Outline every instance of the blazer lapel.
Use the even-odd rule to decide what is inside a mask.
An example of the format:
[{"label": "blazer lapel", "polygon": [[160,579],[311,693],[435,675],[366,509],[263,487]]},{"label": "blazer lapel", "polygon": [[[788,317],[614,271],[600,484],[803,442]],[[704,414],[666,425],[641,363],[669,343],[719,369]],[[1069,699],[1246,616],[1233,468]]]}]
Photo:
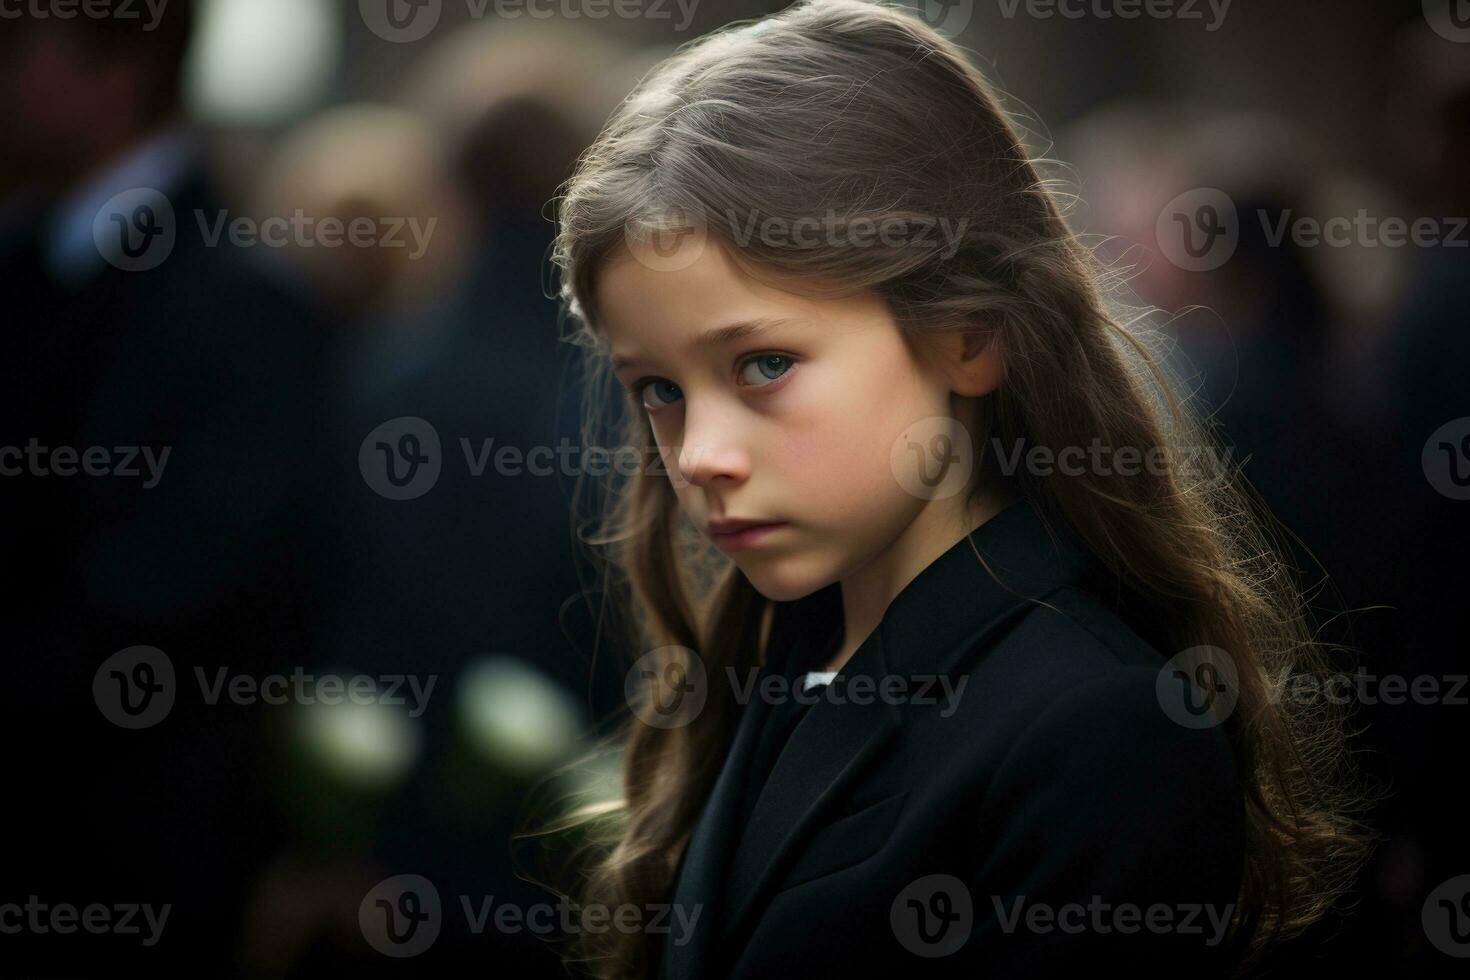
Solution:
[{"label": "blazer lapel", "polygon": [[[876,697],[864,702],[833,703],[823,699],[807,707],[807,716],[796,726],[770,774],[728,871],[727,905],[717,917],[721,941],[739,933],[811,824],[841,795],[843,789],[865,771],[880,749],[900,726],[900,708]],[[844,666],[841,674],[882,676],[887,672],[880,630],[874,632]]]},{"label": "blazer lapel", "polygon": [[738,794],[766,716],[767,705],[759,698],[753,698],[743,711],[725,763],[716,781],[687,846],[674,897],[675,907],[684,909],[686,915],[697,906],[700,913],[687,941],[682,944],[666,943],[663,975],[670,977],[699,977],[705,975],[704,965],[718,913],[716,906],[737,832]]}]

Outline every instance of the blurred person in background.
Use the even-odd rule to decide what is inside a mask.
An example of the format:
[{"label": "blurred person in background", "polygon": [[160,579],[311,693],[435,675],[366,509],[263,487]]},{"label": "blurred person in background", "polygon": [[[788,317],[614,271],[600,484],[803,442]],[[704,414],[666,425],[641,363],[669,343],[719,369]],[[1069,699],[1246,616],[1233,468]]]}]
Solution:
[{"label": "blurred person in background", "polygon": [[[458,893],[529,907],[547,896],[515,875],[510,842],[537,781],[623,705],[622,653],[596,641],[600,596],[589,592],[569,506],[581,468],[596,465],[581,449],[580,352],[559,338],[558,308],[545,287],[546,258],[555,229],[548,207],[594,130],[603,76],[635,61],[593,32],[560,22],[492,22],[469,26],[427,50],[401,107],[356,105],[329,111],[298,126],[267,160],[256,196],[264,213],[302,205],[342,216],[373,215],[432,230],[420,255],[289,249],[283,256],[348,322],[334,365],[328,443],[333,474],[320,518],[331,569],[316,664],[348,664],[367,673],[403,669],[440,678],[437,707],[418,720],[414,758],[389,785],[357,790],[329,772],[315,784],[327,802],[291,806],[292,839],[254,895],[242,957],[258,975],[308,975],[326,966],[370,971],[378,958],[356,932],[355,903],[375,881],[399,872],[427,876],[448,903]],[[453,915],[425,959],[441,966],[488,963],[521,976],[556,975],[555,952],[530,930],[470,935]],[[398,493],[390,474],[407,474],[404,435],[438,463],[436,477]]]},{"label": "blurred person in background", "polygon": [[[0,600],[10,655],[3,738],[15,751],[11,802],[18,816],[4,848],[0,902],[170,904],[163,940],[143,948],[135,935],[27,931],[4,937],[6,967],[34,972],[96,970],[124,955],[149,963],[187,963],[203,974],[222,975],[247,884],[264,864],[276,829],[260,759],[259,716],[248,707],[204,703],[195,670],[213,679],[220,668],[257,675],[295,659],[314,634],[314,585],[304,565],[299,504],[311,493],[322,339],[309,306],[225,240],[211,248],[195,217],[211,224],[225,211],[202,161],[199,138],[182,119],[179,86],[194,26],[194,4],[176,0],[135,19],[24,11],[0,28],[0,92],[10,117],[0,132],[4,203],[0,242],[0,293],[6,300],[0,368],[0,446],[5,454],[3,550],[13,571]],[[172,664],[175,697],[166,720],[139,730],[125,730],[108,711],[114,678],[99,670],[114,652],[140,645],[154,647]],[[162,679],[152,661],[117,672],[125,682]]]},{"label": "blurred person in background", "polygon": [[[402,333],[405,353],[424,346],[422,312],[440,299],[466,271],[467,203],[451,169],[441,137],[414,111],[393,106],[353,103],[318,114],[286,133],[264,162],[254,193],[254,210],[261,215],[291,215],[298,211],[313,218],[334,217],[347,226],[365,221],[376,233],[332,249],[297,242],[281,252],[282,266],[333,308],[342,324],[361,329],[391,318]],[[386,371],[402,365],[381,365]]]},{"label": "blurred person in background", "polygon": [[[1326,267],[1339,256],[1311,253],[1288,233],[1275,237],[1280,221],[1333,206],[1319,188],[1333,173],[1318,150],[1285,121],[1262,114],[1220,114],[1189,106],[1136,104],[1101,109],[1070,128],[1077,169],[1086,175],[1086,231],[1101,238],[1099,252],[1126,267],[1138,299],[1166,311],[1171,363],[1249,481],[1296,540],[1286,541],[1301,576],[1317,597],[1317,614],[1333,641],[1382,646],[1384,622],[1369,614],[1340,619],[1343,609],[1364,609],[1390,600],[1379,575],[1392,540],[1371,517],[1385,491],[1382,429],[1386,410],[1380,390],[1360,377],[1372,331],[1349,320],[1352,298],[1334,295],[1339,282]],[[1170,212],[1209,203],[1220,192],[1233,208],[1234,242],[1209,268],[1191,269],[1177,248]],[[1345,459],[1361,461],[1345,482]]]},{"label": "blurred person in background", "polygon": [[[1470,258],[1470,166],[1470,62],[1463,43],[1455,43],[1414,22],[1393,39],[1389,61],[1395,83],[1384,128],[1397,148],[1406,217],[1431,216],[1447,237],[1434,245],[1401,249],[1409,258],[1408,274],[1387,321],[1377,367],[1391,381],[1391,415],[1381,437],[1396,477],[1387,522],[1395,536],[1392,559],[1378,571],[1393,587],[1402,638],[1393,652],[1394,672],[1410,677],[1464,678],[1466,646],[1462,624],[1470,528],[1465,489],[1470,480]],[[1371,872],[1371,890],[1383,910],[1379,935],[1360,943],[1365,961],[1392,963],[1394,953],[1424,972],[1446,966],[1446,957],[1426,943],[1423,924],[1425,896],[1447,877],[1470,869],[1470,852],[1456,808],[1444,806],[1445,785],[1456,778],[1453,764],[1436,749],[1464,744],[1470,732],[1463,698],[1416,709],[1414,701],[1377,710],[1377,732],[1392,760],[1398,794],[1386,819],[1396,837]]]},{"label": "blurred person in background", "polygon": [[[1130,265],[1138,297],[1171,313],[1172,359],[1251,482],[1294,537],[1289,546],[1310,593],[1320,641],[1335,649],[1345,676],[1358,664],[1372,676],[1447,677],[1462,672],[1460,644],[1443,614],[1461,588],[1466,522],[1426,479],[1420,450],[1434,429],[1470,411],[1464,397],[1465,252],[1446,247],[1397,249],[1355,239],[1349,245],[1303,244],[1284,222],[1355,215],[1360,208],[1376,216],[1464,215],[1463,176],[1463,115],[1455,122],[1465,78],[1463,51],[1417,22],[1405,33],[1400,77],[1413,80],[1399,102],[1402,116],[1420,127],[1401,141],[1420,169],[1408,183],[1432,190],[1421,201],[1399,198],[1320,151],[1287,120],[1261,115],[1213,114],[1198,107],[1133,103],[1094,112],[1069,130],[1070,157],[1086,177],[1087,230],[1099,236],[1100,252]],[[1444,776],[1418,746],[1464,738],[1453,710],[1425,711],[1370,698],[1354,705],[1363,728],[1357,743],[1366,769],[1391,789],[1379,817],[1389,839],[1368,866],[1345,925],[1325,926],[1284,958],[1280,971],[1318,964],[1325,948],[1338,959],[1385,968],[1410,961],[1427,968],[1439,955],[1425,943],[1421,915],[1425,895],[1466,857],[1458,832],[1433,804]],[[1238,237],[1224,262],[1203,271],[1183,267],[1161,228],[1178,196],[1202,189],[1220,190],[1232,203]]]}]

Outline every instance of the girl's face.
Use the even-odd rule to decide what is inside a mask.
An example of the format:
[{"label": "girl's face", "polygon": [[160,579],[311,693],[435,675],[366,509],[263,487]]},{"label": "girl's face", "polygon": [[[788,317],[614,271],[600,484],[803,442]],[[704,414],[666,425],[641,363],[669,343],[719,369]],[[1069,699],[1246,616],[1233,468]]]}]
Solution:
[{"label": "girl's face", "polygon": [[[697,527],[728,552],[759,593],[779,602],[795,599],[848,576],[891,548],[927,509],[953,506],[960,498],[928,500],[904,489],[891,463],[895,442],[912,437],[915,422],[954,415],[950,388],[941,375],[911,350],[881,297],[871,292],[842,299],[804,297],[749,278],[712,238],[695,261],[675,271],[657,270],[625,250],[609,261],[599,280],[598,305],[619,380],[643,405],[680,505]],[[782,523],[742,545],[712,534],[708,523],[724,519]]]}]

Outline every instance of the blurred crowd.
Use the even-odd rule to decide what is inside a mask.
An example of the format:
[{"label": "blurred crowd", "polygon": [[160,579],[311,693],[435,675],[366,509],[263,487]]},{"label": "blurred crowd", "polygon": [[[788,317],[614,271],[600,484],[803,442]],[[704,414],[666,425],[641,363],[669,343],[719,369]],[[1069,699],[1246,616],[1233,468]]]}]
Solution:
[{"label": "blurred crowd", "polygon": [[[4,478],[5,739],[15,762],[0,901],[172,904],[165,942],[119,950],[117,935],[0,936],[0,954],[30,975],[70,975],[132,958],[215,976],[303,977],[342,967],[373,976],[394,964],[362,941],[360,899],[387,876],[413,872],[434,881],[446,906],[464,896],[531,905],[548,896],[524,877],[511,837],[554,766],[572,759],[619,717],[626,655],[598,631],[602,599],[571,508],[577,472],[529,466],[528,449],[583,444],[579,352],[566,341],[549,277],[555,194],[604,117],[671,44],[575,19],[484,19],[448,28],[400,53],[390,76],[366,81],[352,50],[320,94],[239,115],[248,85],[207,75],[199,44],[281,44],[283,64],[302,35],[254,41],[217,23],[228,4],[173,0],[151,30],[121,19],[20,16],[0,26],[0,292],[4,299],[0,447],[18,447]],[[1126,278],[1139,303],[1163,308],[1167,360],[1284,526],[1325,638],[1346,662],[1383,674],[1451,676],[1464,670],[1461,610],[1470,444],[1442,459],[1434,433],[1467,414],[1467,248],[1470,201],[1470,61],[1466,48],[1409,17],[1382,53],[1395,67],[1390,116],[1360,121],[1405,149],[1393,174],[1356,166],[1289,116],[1179,98],[1114,100],[1048,123],[1080,186],[1072,223]],[[1360,905],[1298,956],[1312,965],[1438,963],[1419,923],[1424,894],[1470,864],[1445,793],[1466,708],[1360,705],[1362,764],[1395,790],[1378,819],[1389,836],[1360,887]],[[422,962],[558,976],[555,949],[531,931],[467,931],[461,915]],[[278,710],[231,687],[305,672],[401,684],[407,706],[297,704]],[[1436,218],[1443,239],[1433,246],[1314,245],[1291,222],[1359,214]],[[165,724],[129,726],[127,681],[149,684],[171,669],[176,691]],[[1235,209],[1223,260],[1194,247],[1222,207]],[[548,787],[557,800],[606,784],[607,770]],[[357,4],[302,4],[350,21]],[[214,119],[199,91],[236,108]],[[502,449],[527,462],[507,476]],[[87,463],[108,476],[68,478]]]}]

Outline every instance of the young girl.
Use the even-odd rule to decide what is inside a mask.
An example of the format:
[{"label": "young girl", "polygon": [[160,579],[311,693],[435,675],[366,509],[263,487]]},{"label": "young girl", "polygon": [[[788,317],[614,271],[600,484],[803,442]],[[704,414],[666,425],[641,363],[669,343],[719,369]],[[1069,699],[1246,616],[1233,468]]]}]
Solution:
[{"label": "young girl", "polygon": [[603,543],[639,645],[619,799],[576,816],[610,836],[585,850],[578,901],[577,959],[593,977],[931,976],[1035,977],[1106,965],[1196,977],[1244,969],[1273,943],[1319,920],[1350,883],[1372,837],[1357,820],[1340,719],[1326,699],[1292,704],[1273,693],[1287,675],[1325,675],[1285,568],[1272,556],[1264,527],[1134,331],[1109,313],[1103,275],[1070,232],[994,94],[957,46],[900,9],[852,0],[815,0],[690,44],[653,72],[615,114],[565,189],[555,258],[580,336],[629,394],[626,439],[657,463],[617,480]]}]

